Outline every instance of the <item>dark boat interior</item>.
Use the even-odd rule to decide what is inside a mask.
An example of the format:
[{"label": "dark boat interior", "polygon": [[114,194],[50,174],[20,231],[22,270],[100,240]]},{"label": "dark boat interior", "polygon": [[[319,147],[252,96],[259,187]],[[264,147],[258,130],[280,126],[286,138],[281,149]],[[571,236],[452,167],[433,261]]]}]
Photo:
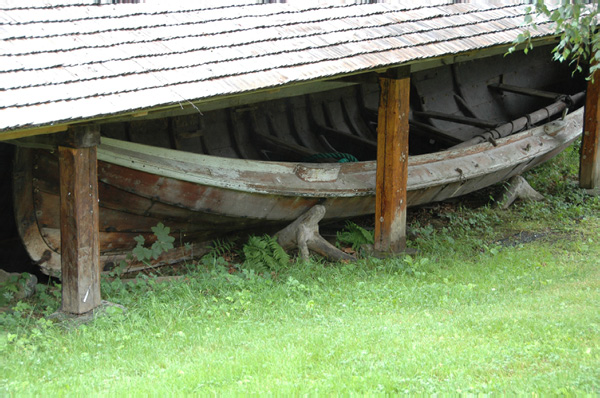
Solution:
[{"label": "dark boat interior", "polygon": [[[376,75],[371,74],[363,82],[334,90],[187,115],[159,119],[105,124],[102,128],[103,136],[149,145],[223,157],[275,161],[312,162],[363,161],[376,159],[377,112],[379,97],[379,88]],[[505,56],[501,54],[486,58],[454,63],[412,73],[410,101],[410,154],[415,155],[443,150],[560,100],[569,101],[571,95],[582,91],[585,87],[583,78],[573,79],[569,66],[551,60],[549,47],[535,49],[526,55],[521,52]],[[551,115],[537,124],[542,124],[561,115]]]}]

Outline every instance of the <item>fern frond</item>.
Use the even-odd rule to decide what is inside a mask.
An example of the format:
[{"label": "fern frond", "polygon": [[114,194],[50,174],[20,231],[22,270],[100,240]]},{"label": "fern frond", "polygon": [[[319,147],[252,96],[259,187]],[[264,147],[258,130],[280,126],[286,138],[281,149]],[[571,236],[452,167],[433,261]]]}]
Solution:
[{"label": "fern frond", "polygon": [[275,237],[269,237],[268,241],[269,247],[272,253],[275,260],[280,264],[284,265],[284,266],[288,264],[290,259],[287,253],[277,241]]},{"label": "fern frond", "polygon": [[338,242],[346,244],[350,244],[354,250],[359,250],[361,245],[366,244],[374,244],[374,235],[372,231],[369,231],[350,221],[348,221],[344,229],[337,233],[337,238]]},{"label": "fern frond", "polygon": [[208,254],[209,256],[216,257],[220,257],[227,253],[232,252],[235,247],[235,239],[225,238],[227,239],[217,239],[212,242],[212,247]]},{"label": "fern frond", "polygon": [[286,267],[289,263],[289,256],[285,251],[278,243],[276,239],[268,235],[260,236],[251,236],[243,247],[243,251],[245,258],[245,265],[259,272],[272,271],[277,271]]}]

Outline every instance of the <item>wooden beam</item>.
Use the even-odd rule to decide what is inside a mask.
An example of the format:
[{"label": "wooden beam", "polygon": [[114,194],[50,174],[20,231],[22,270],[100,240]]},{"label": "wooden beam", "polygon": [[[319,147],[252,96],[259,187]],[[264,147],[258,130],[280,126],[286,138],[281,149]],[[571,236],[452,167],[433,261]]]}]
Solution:
[{"label": "wooden beam", "polygon": [[410,79],[408,69],[401,69],[392,76],[388,75],[380,77],[381,94],[378,115],[378,131],[376,193],[375,251],[382,253],[396,253],[404,251],[406,247],[406,208],[408,165],[409,102]]},{"label": "wooden beam", "polygon": [[91,126],[84,126],[71,129],[62,137],[58,147],[60,171],[61,265],[62,277],[62,311],[71,314],[82,314],[92,310],[101,304],[99,254],[99,216],[97,163],[96,146],[99,142],[99,128]]},{"label": "wooden beam", "polygon": [[600,188],[600,158],[599,154],[600,138],[600,72],[595,72],[594,77],[594,81],[589,81],[587,89],[584,122],[584,129],[581,152],[580,165],[580,187],[588,189],[596,189]]},{"label": "wooden beam", "polygon": [[52,134],[65,131],[68,129],[68,125],[57,125],[53,126],[48,126],[33,128],[19,130],[9,131],[0,131],[0,141],[4,141],[17,139],[22,138],[35,136],[48,134]]}]

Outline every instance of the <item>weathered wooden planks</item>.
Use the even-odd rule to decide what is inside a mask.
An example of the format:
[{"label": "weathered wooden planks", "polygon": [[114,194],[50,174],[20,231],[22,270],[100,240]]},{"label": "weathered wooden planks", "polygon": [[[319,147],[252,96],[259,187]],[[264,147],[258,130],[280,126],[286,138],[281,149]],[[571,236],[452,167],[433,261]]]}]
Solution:
[{"label": "weathered wooden planks", "polygon": [[586,100],[584,122],[584,132],[582,141],[582,145],[580,165],[580,187],[590,189],[596,189],[600,188],[600,158],[599,154],[600,138],[600,73],[596,72],[594,76],[594,81],[589,82],[586,96]]},{"label": "weathered wooden planks", "polygon": [[405,250],[406,240],[406,219],[408,168],[409,100],[410,80],[408,70],[403,69],[394,77],[385,76],[380,78],[381,91],[378,120],[378,140],[376,182],[375,225],[375,249],[380,252],[399,252]]},{"label": "weathered wooden planks", "polygon": [[[62,296],[62,311],[74,314],[82,314],[90,311],[100,305],[99,230],[98,181],[97,172],[96,149],[95,143],[99,143],[99,130],[88,127],[69,129],[66,139],[59,145],[60,183],[61,244]],[[86,145],[77,148],[63,145]]]}]

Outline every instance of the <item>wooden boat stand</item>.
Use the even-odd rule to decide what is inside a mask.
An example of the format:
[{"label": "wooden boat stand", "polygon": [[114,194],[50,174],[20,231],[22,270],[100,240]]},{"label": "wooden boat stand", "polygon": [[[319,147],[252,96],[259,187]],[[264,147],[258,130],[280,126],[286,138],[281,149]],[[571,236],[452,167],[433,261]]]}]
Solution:
[{"label": "wooden boat stand", "polygon": [[309,261],[309,249],[332,261],[354,261],[355,258],[345,253],[331,244],[319,234],[319,222],[324,217],[326,210],[324,206],[320,205],[316,205],[285,228],[276,233],[279,244],[286,250],[296,248],[299,250],[300,258],[304,261]]}]

